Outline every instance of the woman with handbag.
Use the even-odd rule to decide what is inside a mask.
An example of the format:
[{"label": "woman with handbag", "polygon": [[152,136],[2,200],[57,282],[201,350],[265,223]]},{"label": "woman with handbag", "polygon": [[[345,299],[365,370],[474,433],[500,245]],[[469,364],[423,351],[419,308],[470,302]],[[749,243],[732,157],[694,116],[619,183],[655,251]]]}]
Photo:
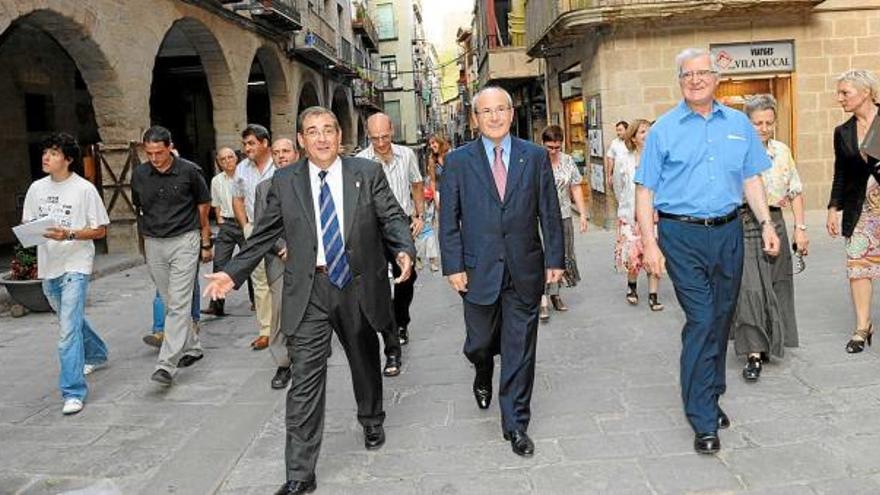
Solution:
[{"label": "woman with handbag", "polygon": [[[566,285],[570,287],[576,285],[580,278],[575,257],[574,248],[572,216],[572,197],[579,213],[579,229],[581,233],[586,232],[588,223],[588,215],[582,190],[581,177],[572,157],[561,151],[564,140],[561,126],[553,125],[544,129],[542,136],[543,146],[547,149],[553,171],[563,223],[565,251],[565,271],[564,280]],[[542,297],[539,313],[540,320],[544,322],[548,321],[550,317],[550,304],[556,311],[567,311],[567,307],[559,295],[560,288],[563,282],[546,284],[544,295]]]}]

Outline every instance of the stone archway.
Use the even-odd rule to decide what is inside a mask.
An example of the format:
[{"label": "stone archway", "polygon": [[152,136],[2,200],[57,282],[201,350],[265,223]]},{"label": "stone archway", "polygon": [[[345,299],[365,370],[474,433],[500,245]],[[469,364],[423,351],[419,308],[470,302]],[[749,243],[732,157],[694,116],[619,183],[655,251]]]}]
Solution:
[{"label": "stone archway", "polygon": [[300,90],[297,107],[297,116],[306,109],[312,106],[317,106],[321,105],[320,94],[315,84],[310,81],[304,81]]},{"label": "stone archway", "polygon": [[343,137],[343,143],[346,147],[353,148],[357,142],[357,137],[352,129],[353,125],[353,116],[351,103],[349,97],[349,93],[345,91],[342,86],[338,86],[334,91],[331,103],[331,110],[336,116],[341,128]]},{"label": "stone archway", "polygon": [[218,143],[237,143],[239,139],[235,126],[239,111],[230,69],[218,40],[203,23],[193,18],[185,17],[174,22],[166,32],[156,56],[153,72],[150,101],[151,122],[170,128],[176,145],[182,156],[193,160],[201,166],[208,177],[213,174],[213,152]]},{"label": "stone archway", "polygon": [[[0,134],[0,147],[4,152],[5,167],[0,167],[0,245],[13,242],[10,227],[19,223],[18,203],[31,181],[42,177],[40,141],[52,132],[63,131],[75,135],[85,150],[102,141],[117,139],[126,123],[125,111],[127,107],[114,65],[93,37],[89,27],[81,23],[73,13],[69,15],[55,10],[39,9],[12,20],[0,33],[0,63],[4,69],[0,74],[0,94],[4,95],[4,104],[0,106],[0,117],[4,125],[4,132]],[[101,187],[100,167],[88,159],[86,169],[76,170]]]},{"label": "stone archway", "polygon": [[295,119],[293,113],[293,103],[286,75],[278,55],[274,49],[268,46],[263,46],[257,49],[253,59],[248,85],[248,103],[247,107],[248,123],[252,122],[252,94],[264,94],[268,108],[268,118],[266,122],[257,122],[268,127],[271,131],[273,136],[290,136],[294,135]]}]

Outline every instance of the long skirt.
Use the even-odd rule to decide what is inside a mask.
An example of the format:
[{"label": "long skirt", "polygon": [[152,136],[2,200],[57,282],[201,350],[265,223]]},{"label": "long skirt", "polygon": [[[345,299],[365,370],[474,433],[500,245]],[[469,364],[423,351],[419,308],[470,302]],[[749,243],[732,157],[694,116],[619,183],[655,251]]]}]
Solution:
[{"label": "long skirt", "polygon": [[546,284],[545,291],[545,295],[559,295],[559,290],[563,283],[568,287],[573,287],[581,280],[574,250],[574,235],[572,218],[563,218],[564,247],[565,249],[565,270],[563,282],[551,284]]},{"label": "long skirt", "polygon": [[751,353],[761,353],[778,357],[783,357],[785,347],[797,347],[799,342],[794,303],[792,257],[784,219],[781,210],[772,210],[771,214],[780,242],[779,256],[771,257],[763,252],[762,228],[749,208],[744,208],[741,214],[744,236],[744,256],[742,281],[731,331],[736,353],[741,356]]},{"label": "long skirt", "polygon": [[847,271],[849,279],[875,279],[880,278],[880,187],[873,183],[867,193],[862,212],[851,236],[846,239]]}]

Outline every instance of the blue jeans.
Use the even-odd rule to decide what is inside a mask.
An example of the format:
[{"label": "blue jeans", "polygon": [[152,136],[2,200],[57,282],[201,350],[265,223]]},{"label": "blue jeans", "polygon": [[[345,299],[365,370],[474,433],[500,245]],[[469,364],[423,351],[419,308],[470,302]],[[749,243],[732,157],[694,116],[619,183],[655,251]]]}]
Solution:
[{"label": "blue jeans", "polygon": [[[165,321],[165,309],[164,304],[157,289],[154,296],[153,305],[153,320],[152,333],[163,333]],[[200,322],[200,286],[197,275],[194,287],[191,308],[191,313],[192,321],[196,322]]]},{"label": "blue jeans", "polygon": [[60,365],[59,385],[64,399],[74,398],[84,400],[87,394],[87,386],[83,370],[85,364],[101,364],[107,360],[107,347],[85,318],[84,311],[89,280],[89,275],[75,272],[68,272],[56,278],[43,280],[43,291],[59,318],[60,328],[58,346]]}]

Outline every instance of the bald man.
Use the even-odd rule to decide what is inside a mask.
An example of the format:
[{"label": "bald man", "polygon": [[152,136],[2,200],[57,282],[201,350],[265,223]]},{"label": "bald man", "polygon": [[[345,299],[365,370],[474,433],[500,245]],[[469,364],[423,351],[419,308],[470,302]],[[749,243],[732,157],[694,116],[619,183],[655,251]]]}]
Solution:
[{"label": "bald man", "polygon": [[[218,150],[216,157],[217,166],[221,171],[211,180],[211,205],[214,210],[218,227],[218,231],[215,242],[215,253],[213,263],[213,272],[222,271],[232,255],[236,246],[242,247],[245,241],[243,231],[235,219],[232,203],[232,196],[236,166],[238,161],[235,153],[230,147],[223,147]],[[224,299],[212,300],[208,309],[202,310],[203,313],[218,316],[225,316]]]},{"label": "bald man", "polygon": [[[393,124],[389,116],[383,113],[376,113],[367,119],[367,130],[371,145],[356,156],[376,161],[381,164],[392,192],[405,213],[410,217],[411,236],[415,237],[422,231],[424,206],[423,181],[415,154],[410,148],[393,144],[394,130]],[[402,362],[401,345],[407,344],[409,339],[408,326],[411,320],[409,310],[414,294],[414,284],[418,274],[413,270],[411,277],[405,281],[395,285],[393,299],[394,325],[387,329],[379,329],[383,337],[386,359],[386,364],[382,374],[386,376],[398,376]],[[400,277],[398,264],[391,262],[394,278]]]}]

